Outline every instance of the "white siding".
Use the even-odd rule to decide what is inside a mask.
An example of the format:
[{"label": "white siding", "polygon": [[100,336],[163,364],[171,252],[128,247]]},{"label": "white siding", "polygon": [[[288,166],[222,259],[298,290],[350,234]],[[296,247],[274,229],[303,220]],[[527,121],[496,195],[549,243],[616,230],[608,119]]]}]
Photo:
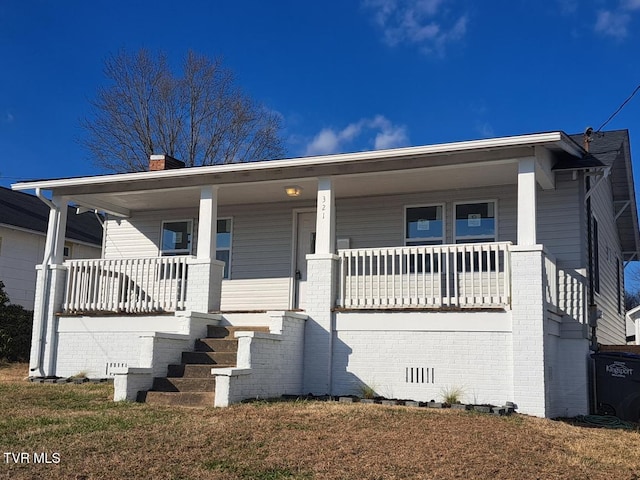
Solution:
[{"label": "white siding", "polygon": [[[621,248],[614,219],[614,213],[611,181],[609,177],[606,181],[598,185],[591,196],[592,211],[598,222],[600,293],[595,295],[595,301],[599,309],[603,312],[603,316],[598,322],[598,342],[602,344],[613,344],[620,345],[626,343],[626,330],[624,313],[618,313],[616,274],[617,270],[616,263],[621,256]],[[622,295],[624,291],[623,285],[621,284]],[[594,179],[591,186],[595,184]]]},{"label": "white siding", "polygon": [[[276,204],[221,207],[218,212],[218,218],[233,218],[230,279],[223,281],[221,309],[226,310],[257,310],[289,308],[292,238],[292,206]],[[194,219],[194,255],[196,252],[198,223],[197,218],[198,210],[194,208],[166,211],[154,211],[137,214],[128,219],[109,219],[107,223],[105,247],[105,258],[122,258],[153,257],[159,255],[160,232],[162,222],[168,220]]]},{"label": "white siding", "polygon": [[555,257],[559,278],[559,305],[574,321],[585,322],[586,295],[586,257],[584,241],[586,225],[585,220],[585,209],[583,197],[581,193],[581,176],[573,180],[572,173],[566,173],[556,173],[556,188],[552,190],[538,190],[537,201],[537,233],[538,243],[543,244],[546,250]]},{"label": "white siding", "polygon": [[282,278],[289,278],[291,272],[292,228],[293,214],[291,205],[283,204],[267,204],[263,205],[251,205],[232,207],[220,207],[218,217],[233,217],[231,279]]},{"label": "white siding", "polygon": [[165,211],[154,211],[135,214],[130,218],[123,219],[117,218],[108,218],[105,224],[105,237],[104,258],[136,258],[155,257],[159,255],[160,236],[162,221],[169,220],[197,219],[197,208],[193,209],[180,209]]},{"label": "white siding", "polygon": [[517,185],[504,185],[497,187],[488,187],[475,189],[455,190],[402,195],[341,199],[336,200],[337,218],[337,238],[349,238],[351,248],[365,248],[404,245],[404,210],[406,206],[434,204],[445,204],[445,243],[453,243],[454,202],[467,202],[497,200],[498,241],[516,241]]},{"label": "white siding", "polygon": [[222,287],[221,311],[240,311],[245,310],[249,311],[260,310],[286,310],[290,308],[290,278],[281,278],[242,279],[232,280],[223,280]]},{"label": "white siding", "polygon": [[11,303],[21,305],[29,310],[33,309],[36,278],[35,266],[42,262],[44,249],[45,237],[41,235],[0,227],[0,235],[2,242],[0,249],[0,279],[5,285],[5,291],[9,297]]},{"label": "white siding", "polygon": [[[35,266],[42,263],[46,238],[44,234],[5,227],[0,227],[0,278],[5,284],[5,290],[12,304],[18,304],[29,310],[33,309],[34,305],[36,276]],[[97,247],[81,244],[71,241],[66,242],[72,246],[72,258],[99,258],[101,249]]]}]

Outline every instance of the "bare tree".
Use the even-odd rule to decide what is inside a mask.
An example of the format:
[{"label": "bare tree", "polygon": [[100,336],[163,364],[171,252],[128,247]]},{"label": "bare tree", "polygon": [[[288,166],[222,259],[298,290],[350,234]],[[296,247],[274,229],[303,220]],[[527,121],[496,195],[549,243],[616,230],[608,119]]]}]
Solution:
[{"label": "bare tree", "polygon": [[282,157],[284,153],[280,136],[280,117],[248,97],[236,84],[233,73],[218,59],[213,60],[189,51],[184,60],[182,76],[178,77],[171,72],[165,54],[154,55],[143,49],[133,54],[122,51],[106,59],[104,73],[111,84],[98,90],[96,98],[91,103],[91,115],[80,122],[87,135],[80,141],[90,152],[96,164],[108,170],[119,172],[143,171],[147,169],[150,154],[168,154],[185,162],[187,166],[196,166],[269,159]]}]

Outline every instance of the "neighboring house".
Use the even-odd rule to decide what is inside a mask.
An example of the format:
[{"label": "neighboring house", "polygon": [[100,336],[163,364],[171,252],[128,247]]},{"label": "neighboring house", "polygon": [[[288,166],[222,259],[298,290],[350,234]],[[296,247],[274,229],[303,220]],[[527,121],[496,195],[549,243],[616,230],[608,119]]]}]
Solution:
[{"label": "neighboring house", "polygon": [[627,343],[630,344],[640,345],[640,306],[638,306],[626,312],[626,325]]},{"label": "neighboring house", "polygon": [[[0,187],[0,279],[5,285],[5,290],[12,304],[17,304],[33,311],[36,280],[36,266],[43,262],[48,221],[50,209],[40,200],[34,196]],[[94,213],[85,213],[77,216],[74,209],[68,215],[68,221],[64,246],[64,259],[100,258],[102,246],[102,228]]]},{"label": "neighboring house", "polygon": [[[260,162],[17,183],[13,189],[50,191],[54,202],[47,264],[39,273],[31,367],[33,376],[69,376],[84,370],[91,376],[116,376],[116,398],[135,399],[138,390],[175,390],[164,397],[195,399],[193,375],[215,376],[215,392],[199,392],[202,401],[221,406],[247,398],[292,394],[356,394],[367,387],[386,397],[438,400],[447,389],[462,388],[466,402],[502,404],[512,400],[523,413],[551,417],[589,413],[589,346],[625,343],[623,268],[640,250],[628,131],[593,133],[588,142],[556,132],[386,150]],[[64,228],[67,202],[107,214],[102,260],[65,261],[56,232]],[[200,336],[221,336],[220,325],[237,337],[237,345],[217,339],[199,341]],[[154,167],[173,166],[171,157],[153,156]],[[219,350],[237,348],[231,355]]]}]

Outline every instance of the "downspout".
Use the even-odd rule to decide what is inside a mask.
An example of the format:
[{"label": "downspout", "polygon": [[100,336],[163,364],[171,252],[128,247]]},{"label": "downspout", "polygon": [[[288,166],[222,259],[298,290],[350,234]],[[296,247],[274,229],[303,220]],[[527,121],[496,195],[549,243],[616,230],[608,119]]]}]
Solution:
[{"label": "downspout", "polygon": [[[49,243],[50,248],[45,253],[42,264],[42,275],[44,290],[39,297],[39,305],[34,306],[34,310],[39,312],[40,331],[38,336],[37,351],[36,355],[37,363],[30,371],[42,370],[42,360],[46,338],[45,336],[46,316],[46,307],[49,302],[49,290],[48,286],[50,282],[50,271],[49,266],[54,248],[57,242],[57,236],[60,230],[56,227],[53,231],[53,237]],[[36,188],[35,193],[37,198],[47,205],[54,214],[54,225],[58,225],[60,211],[58,207],[50,200],[43,196],[40,188]]]}]

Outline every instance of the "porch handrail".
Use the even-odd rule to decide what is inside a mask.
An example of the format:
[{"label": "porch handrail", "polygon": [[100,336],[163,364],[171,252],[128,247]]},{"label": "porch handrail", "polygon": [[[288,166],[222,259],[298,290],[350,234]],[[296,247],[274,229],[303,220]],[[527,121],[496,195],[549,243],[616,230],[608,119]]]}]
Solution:
[{"label": "porch handrail", "polygon": [[510,242],[491,242],[444,245],[412,246],[338,250],[340,277],[338,307],[357,308],[414,307],[418,308],[459,307],[509,307],[511,299],[511,277]]},{"label": "porch handrail", "polygon": [[67,275],[66,288],[63,309],[65,313],[82,312],[122,312],[127,313],[166,312],[186,309],[188,261],[192,256],[166,256],[164,257],[113,259],[87,259],[66,261]]}]

